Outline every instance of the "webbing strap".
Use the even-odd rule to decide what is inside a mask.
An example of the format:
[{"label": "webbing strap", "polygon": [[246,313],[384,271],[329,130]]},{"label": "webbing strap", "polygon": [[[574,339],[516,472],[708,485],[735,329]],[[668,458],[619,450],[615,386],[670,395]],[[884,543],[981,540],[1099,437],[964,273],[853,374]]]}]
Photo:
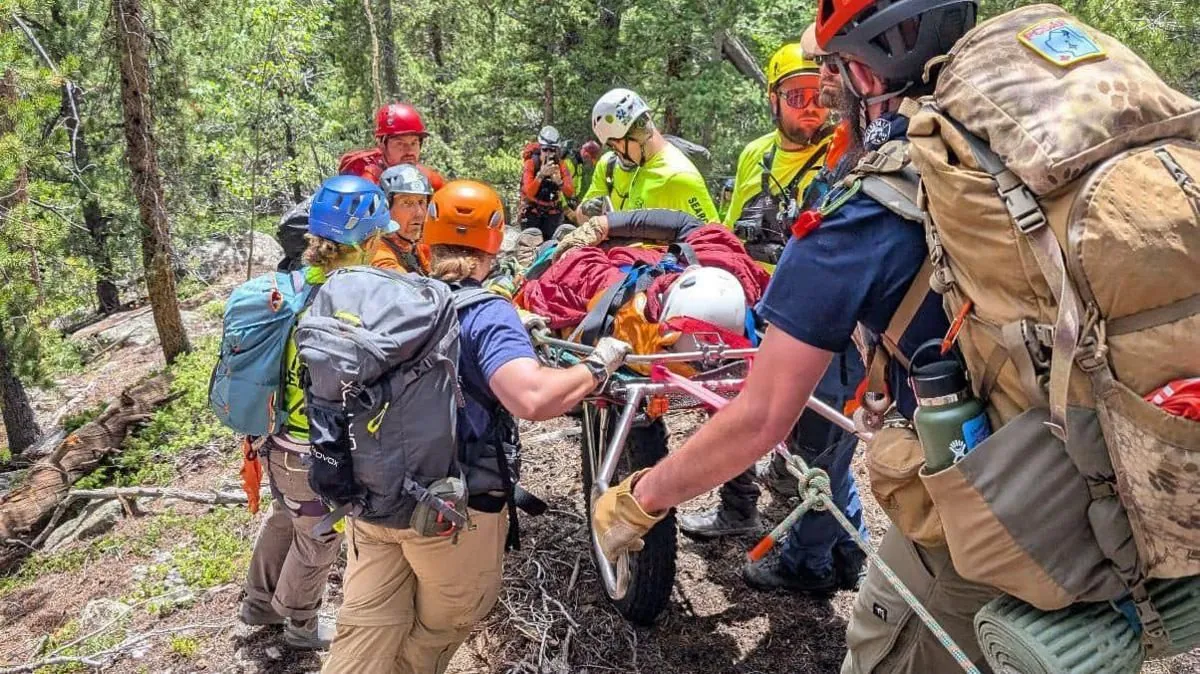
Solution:
[{"label": "webbing strap", "polygon": [[881,342],[890,357],[898,362],[908,371],[910,364],[908,359],[899,348],[899,340],[909,327],[930,291],[930,279],[933,273],[932,261],[926,256],[921,267],[915,276],[888,324],[882,336]]},{"label": "webbing strap", "polygon": [[1004,165],[1003,160],[980,139],[969,132],[957,122],[953,122],[966,141],[980,167],[994,178],[1000,196],[1016,229],[1025,236],[1040,270],[1045,278],[1058,305],[1058,313],[1054,334],[1054,345],[1051,361],[1049,391],[1050,426],[1054,435],[1065,442],[1067,438],[1066,413],[1070,375],[1078,348],[1083,310],[1078,294],[1067,272],[1061,247],[1048,224],[1045,214],[1032,191]]},{"label": "webbing strap", "polygon": [[1043,407],[1048,406],[1048,401],[1042,388],[1039,384],[1037,371],[1027,345],[1022,323],[1018,321],[1001,326],[999,346],[1008,356],[1015,366],[1022,389],[1032,406]]},{"label": "webbing strap", "polygon": [[1171,323],[1196,314],[1200,312],[1200,292],[1191,296],[1170,304],[1143,311],[1138,313],[1107,321],[1106,326],[1106,333],[1109,337],[1137,332],[1161,325]]}]

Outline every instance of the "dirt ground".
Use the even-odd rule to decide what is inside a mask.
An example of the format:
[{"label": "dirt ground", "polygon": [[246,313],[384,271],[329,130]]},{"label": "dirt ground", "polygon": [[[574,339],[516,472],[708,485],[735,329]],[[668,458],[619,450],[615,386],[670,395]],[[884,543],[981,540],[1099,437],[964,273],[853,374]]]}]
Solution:
[{"label": "dirt ground", "polygon": [[[634,672],[649,674],[781,673],[820,674],[837,672],[844,653],[844,633],[854,595],[843,591],[828,602],[748,590],[739,576],[746,552],[757,539],[699,543],[680,536],[678,571],[669,607],[653,628],[633,628],[609,606],[590,559],[580,483],[578,437],[527,445],[522,483],[549,502],[550,512],[538,518],[523,517],[523,550],[508,554],[501,600],[455,656],[449,671],[456,674],[492,672],[555,674]],[[216,545],[195,530],[174,529],[146,544],[145,532],[169,512],[198,520],[215,510],[209,506],[142,501],[142,516],[123,518],[104,540],[115,543],[90,561],[66,571],[48,570],[33,582],[0,596],[0,673],[45,652],[46,639],[77,618],[93,599],[128,597],[147,569],[173,552]],[[240,577],[198,590],[189,605],[159,615],[138,604],[122,627],[124,639],[147,638],[102,671],[123,673],[258,672],[286,674],[319,671],[320,655],[290,652],[278,645],[278,629],[245,627],[233,619],[240,595]],[[47,397],[44,411],[67,402],[85,406],[162,358],[145,347],[115,350],[89,377],[72,378],[53,404]],[[174,486],[192,490],[231,489],[236,476],[235,447],[202,447],[177,462],[181,477]],[[1147,663],[1142,674],[1200,673],[1200,650],[1167,662]],[[250,549],[261,515],[250,519],[238,512],[232,526],[242,555]],[[863,498],[872,535],[879,538],[887,522],[865,488]],[[790,507],[766,491],[760,505],[770,523],[779,521]],[[333,616],[341,600],[341,565],[332,574],[324,613]],[[573,426],[574,420],[563,419],[522,426],[526,438]],[[671,418],[673,447],[696,426],[696,415]],[[701,509],[714,501],[711,495],[686,505],[683,510]],[[85,671],[77,666],[39,671]],[[858,461],[859,485],[867,484]]]}]

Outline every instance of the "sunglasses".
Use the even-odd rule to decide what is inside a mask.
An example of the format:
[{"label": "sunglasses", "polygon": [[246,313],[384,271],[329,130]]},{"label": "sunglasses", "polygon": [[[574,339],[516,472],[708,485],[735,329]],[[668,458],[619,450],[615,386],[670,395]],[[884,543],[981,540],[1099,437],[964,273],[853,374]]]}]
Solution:
[{"label": "sunglasses", "polygon": [[780,99],[784,101],[787,106],[794,109],[800,109],[817,106],[820,94],[819,89],[804,87],[778,92]]}]

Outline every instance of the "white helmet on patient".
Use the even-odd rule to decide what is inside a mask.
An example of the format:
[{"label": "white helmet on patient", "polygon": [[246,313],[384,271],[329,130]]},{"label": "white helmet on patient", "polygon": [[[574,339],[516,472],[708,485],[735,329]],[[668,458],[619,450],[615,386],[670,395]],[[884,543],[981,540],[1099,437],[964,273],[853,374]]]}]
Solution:
[{"label": "white helmet on patient", "polygon": [[597,138],[602,145],[611,140],[618,140],[625,137],[636,120],[649,112],[649,105],[634,91],[623,88],[615,88],[601,96],[594,105],[592,112],[592,128]]},{"label": "white helmet on patient", "polygon": [[[700,320],[737,334],[744,334],[747,314],[747,303],[742,285],[733,274],[721,268],[691,266],[670,286],[665,295],[659,319],[660,325],[672,318],[682,316]],[[678,352],[690,352],[698,349],[698,343],[694,336],[684,335],[671,349]]]}]

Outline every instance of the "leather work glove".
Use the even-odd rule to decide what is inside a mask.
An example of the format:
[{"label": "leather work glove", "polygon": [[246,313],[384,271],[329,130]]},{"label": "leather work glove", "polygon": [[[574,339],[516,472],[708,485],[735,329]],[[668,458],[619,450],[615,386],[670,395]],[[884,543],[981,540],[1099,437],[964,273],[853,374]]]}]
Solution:
[{"label": "leather work glove", "polygon": [[617,485],[604,492],[592,506],[592,525],[603,554],[612,563],[623,553],[640,551],[645,545],[643,538],[655,524],[664,518],[667,513],[648,514],[637,502],[631,493],[634,485],[650,468],[637,471]]},{"label": "leather work glove", "polygon": [[558,259],[571,250],[583,247],[594,246],[606,240],[608,233],[608,227],[607,218],[603,216],[596,216],[590,218],[585,222],[566,235],[558,242],[554,258]]},{"label": "leather work glove", "polygon": [[523,327],[525,328],[527,332],[542,331],[548,330],[548,320],[542,316],[522,309],[518,309],[518,313]]},{"label": "leather work glove", "polygon": [[603,198],[593,198],[583,202],[580,206],[580,210],[585,217],[593,217],[603,215],[608,211]]},{"label": "leather work glove", "polygon": [[603,337],[598,342],[591,354],[584,358],[585,362],[592,363],[604,368],[605,372],[610,375],[623,365],[626,357],[631,352],[632,348],[628,343],[611,337]]}]

